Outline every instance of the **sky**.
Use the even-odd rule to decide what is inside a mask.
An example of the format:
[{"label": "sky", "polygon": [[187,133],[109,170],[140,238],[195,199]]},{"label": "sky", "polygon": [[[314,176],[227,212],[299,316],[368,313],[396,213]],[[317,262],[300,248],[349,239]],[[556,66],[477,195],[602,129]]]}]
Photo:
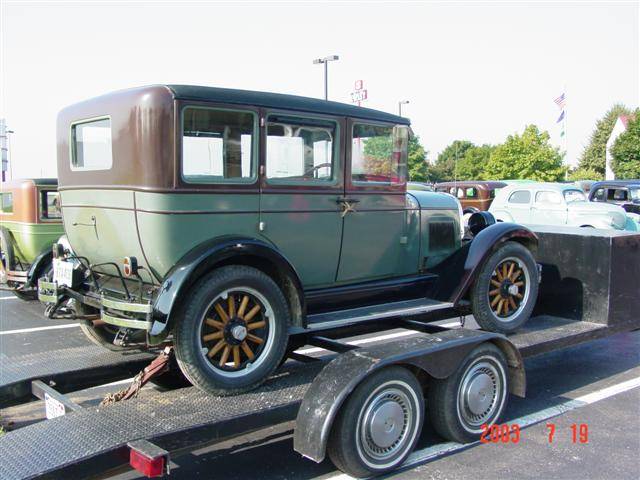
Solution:
[{"label": "sky", "polygon": [[553,100],[564,92],[567,99],[566,145],[568,162],[575,165],[598,118],[617,102],[636,109],[640,102],[640,1],[614,2],[453,2],[195,2],[69,2],[38,2],[2,0],[0,9],[1,45],[0,116],[14,132],[10,137],[13,177],[56,176],[55,117],[64,106],[111,91],[146,84],[171,83],[196,84],[294,94],[313,97],[323,97],[323,68],[312,59],[334,54],[341,58],[329,64],[329,99],[349,103],[356,79],[363,81],[369,97],[363,106],[396,113],[401,99],[411,102],[402,108],[432,159],[453,140],[466,139],[478,144],[497,144],[532,122],[550,133],[552,144],[566,148],[556,121],[560,112]]}]

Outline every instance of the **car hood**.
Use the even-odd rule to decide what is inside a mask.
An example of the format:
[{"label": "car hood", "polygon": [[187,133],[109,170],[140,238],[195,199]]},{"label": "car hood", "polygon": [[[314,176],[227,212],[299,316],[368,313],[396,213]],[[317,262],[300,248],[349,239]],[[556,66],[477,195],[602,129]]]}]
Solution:
[{"label": "car hood", "polygon": [[596,215],[610,218],[613,221],[616,228],[623,229],[626,222],[626,212],[619,206],[606,203],[592,202],[588,202],[572,202],[568,204],[569,213],[575,215],[588,215],[592,216]]}]

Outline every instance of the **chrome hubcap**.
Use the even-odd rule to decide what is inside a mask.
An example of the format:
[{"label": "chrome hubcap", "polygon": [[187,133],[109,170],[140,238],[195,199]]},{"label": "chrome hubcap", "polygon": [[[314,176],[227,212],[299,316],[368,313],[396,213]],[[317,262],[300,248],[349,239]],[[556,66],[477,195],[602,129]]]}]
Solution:
[{"label": "chrome hubcap", "polygon": [[397,403],[393,401],[387,401],[378,407],[372,414],[370,423],[368,426],[369,430],[369,434],[374,443],[383,448],[387,448],[394,444],[401,435],[404,419],[404,413],[401,406]]},{"label": "chrome hubcap", "polygon": [[485,373],[481,373],[469,382],[464,393],[466,402],[470,411],[476,415],[480,415],[487,410],[490,405],[494,391],[491,377]]},{"label": "chrome hubcap", "polygon": [[504,372],[494,362],[488,358],[471,365],[465,374],[459,388],[458,395],[458,410],[461,420],[468,430],[474,431],[479,429],[484,424],[494,420],[502,407],[505,398],[504,385]]}]

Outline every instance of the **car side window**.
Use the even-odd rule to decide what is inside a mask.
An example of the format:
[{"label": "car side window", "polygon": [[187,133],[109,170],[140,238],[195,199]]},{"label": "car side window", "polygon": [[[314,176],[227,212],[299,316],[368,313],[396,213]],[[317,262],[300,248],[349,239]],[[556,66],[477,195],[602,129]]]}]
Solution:
[{"label": "car side window", "polygon": [[515,204],[529,204],[531,200],[531,192],[526,190],[519,190],[514,192],[509,196],[508,203]]},{"label": "car side window", "polygon": [[627,192],[625,189],[609,189],[608,192],[608,198],[609,200],[618,201],[625,201],[628,199]]},{"label": "car side window", "polygon": [[1,201],[1,205],[2,213],[13,213],[13,194],[8,192],[3,192],[0,197]]},{"label": "car side window", "polygon": [[339,142],[336,142],[338,127],[336,122],[324,120],[270,115],[267,120],[266,159],[266,175],[270,183],[302,183],[306,184],[321,183],[331,183],[335,178],[335,159],[339,157],[337,150]]},{"label": "car side window", "polygon": [[536,203],[548,204],[555,205],[559,205],[563,203],[561,195],[556,192],[550,191],[540,191],[536,193],[535,199]]},{"label": "car side window", "polygon": [[61,214],[60,205],[59,192],[55,191],[41,191],[41,215],[43,219],[59,219],[63,216]]},{"label": "car side window", "polygon": [[604,188],[599,188],[594,192],[593,197],[593,201],[596,201],[601,202],[605,201],[605,192]]},{"label": "car side window", "polygon": [[352,132],[351,161],[351,175],[353,183],[403,184],[406,180],[406,171],[408,136],[408,128],[404,126],[386,126],[362,124],[354,124]]},{"label": "car side window", "polygon": [[250,183],[256,178],[255,157],[255,145],[257,122],[256,116],[253,112],[218,109],[206,107],[185,107],[182,113],[182,178],[189,183]]},{"label": "car side window", "polygon": [[467,188],[466,187],[465,193],[467,198],[475,198],[477,194],[477,192],[475,188],[471,187]]}]

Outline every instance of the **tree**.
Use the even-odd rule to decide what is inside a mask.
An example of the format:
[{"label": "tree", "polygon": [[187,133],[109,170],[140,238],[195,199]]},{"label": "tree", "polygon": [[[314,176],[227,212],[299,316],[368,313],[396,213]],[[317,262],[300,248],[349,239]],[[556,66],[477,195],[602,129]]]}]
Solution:
[{"label": "tree", "polygon": [[[368,172],[383,175],[387,175],[391,174],[391,164],[388,160],[392,157],[393,141],[390,136],[380,136],[367,139],[364,145],[364,159]],[[418,136],[413,135],[409,137],[408,146],[408,164],[407,166],[409,179],[413,181],[426,181],[430,180],[427,161],[426,160],[426,152],[420,142]]]},{"label": "tree", "polygon": [[456,172],[456,178],[460,180],[482,180],[486,177],[484,173],[491,154],[495,147],[486,144],[481,146],[473,146],[467,149],[463,158],[458,161]]},{"label": "tree", "polygon": [[467,150],[475,146],[472,142],[465,140],[455,140],[442,151],[438,156],[434,166],[433,167],[433,173],[436,180],[441,181],[453,180],[457,176],[456,165],[465,155]]},{"label": "tree", "polygon": [[627,130],[618,136],[610,150],[612,155],[612,169],[617,179],[635,179],[640,178],[640,110],[636,110],[634,118],[630,120],[627,126]]},{"label": "tree", "polygon": [[582,169],[598,172],[599,175],[598,180],[604,179],[606,160],[606,144],[617,120],[620,115],[627,115],[632,112],[622,104],[614,104],[602,118],[597,121],[596,126],[592,133],[588,144],[580,157],[578,166]]},{"label": "tree", "polygon": [[537,126],[529,124],[521,135],[517,134],[509,135],[504,143],[497,146],[491,154],[485,170],[486,179],[528,179],[540,181],[558,181],[563,179],[566,169],[562,163],[562,158],[558,148],[552,146],[549,142],[549,135],[547,131],[540,132]]},{"label": "tree", "polygon": [[603,178],[600,173],[590,168],[578,167],[568,172],[568,180],[572,181],[587,180],[600,180]]},{"label": "tree", "polygon": [[426,157],[427,153],[420,143],[419,135],[412,135],[409,140],[408,147],[408,178],[412,181],[425,182],[431,180]]}]

